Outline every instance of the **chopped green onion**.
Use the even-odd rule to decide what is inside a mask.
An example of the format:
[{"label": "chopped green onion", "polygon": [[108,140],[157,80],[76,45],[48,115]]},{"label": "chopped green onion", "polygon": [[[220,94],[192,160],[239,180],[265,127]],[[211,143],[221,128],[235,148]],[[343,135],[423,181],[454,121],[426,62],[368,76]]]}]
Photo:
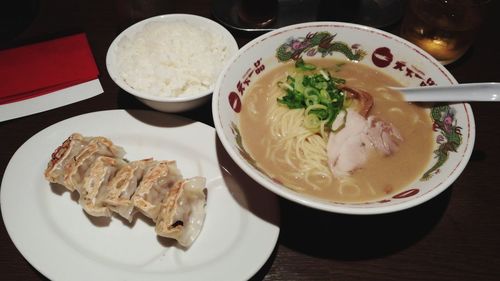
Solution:
[{"label": "chopped green onion", "polygon": [[[323,129],[331,130],[331,125],[339,113],[344,107],[344,103],[345,99],[344,94],[339,88],[339,84],[344,84],[346,80],[336,77],[332,77],[328,71],[321,69],[314,72],[311,70],[316,70],[316,65],[305,63],[302,58],[296,61],[295,66],[299,71],[287,76],[286,82],[278,82],[278,86],[285,91],[285,95],[277,99],[279,103],[284,105],[291,109],[301,108],[305,108],[305,121],[309,125],[305,126],[313,131],[321,130],[321,134],[324,134]],[[311,72],[306,75],[303,70],[311,71]]]},{"label": "chopped green onion", "polygon": [[290,90],[292,91],[295,89],[292,86],[287,83],[280,81],[279,80],[278,85],[279,87],[286,90]]},{"label": "chopped green onion", "polygon": [[304,90],[304,94],[306,97],[313,96],[319,96],[320,91],[319,93],[318,89],[317,89],[313,87],[305,87]]},{"label": "chopped green onion", "polygon": [[304,119],[304,127],[314,132],[320,131],[319,130],[321,124],[321,122],[319,119],[316,115],[310,114],[311,115],[306,115]]},{"label": "chopped green onion", "polygon": [[300,92],[302,92],[304,91],[303,78],[304,77],[303,74],[297,74],[296,76],[294,85],[296,90]]},{"label": "chopped green onion", "polygon": [[313,104],[315,105],[308,106],[306,109],[305,114],[307,115],[311,112],[309,111],[316,110],[324,110],[328,109],[328,107],[324,105],[320,104]]},{"label": "chopped green onion", "polygon": [[316,66],[312,64],[305,63],[303,59],[301,58],[295,62],[295,67],[302,70],[306,71],[315,70],[316,68]]}]

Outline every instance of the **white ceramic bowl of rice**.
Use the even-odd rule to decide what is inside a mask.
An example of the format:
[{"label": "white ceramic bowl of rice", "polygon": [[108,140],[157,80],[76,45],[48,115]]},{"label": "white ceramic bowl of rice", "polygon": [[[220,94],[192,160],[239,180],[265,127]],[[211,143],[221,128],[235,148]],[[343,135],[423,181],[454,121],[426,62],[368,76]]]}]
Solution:
[{"label": "white ceramic bowl of rice", "polygon": [[131,26],[118,35],[109,47],[106,59],[106,64],[109,74],[113,80],[120,88],[133,95],[145,104],[157,110],[165,112],[179,112],[196,108],[209,100],[219,73],[232,56],[237,52],[238,46],[233,36],[221,25],[205,17],[187,14],[169,14],[154,17],[141,21]]}]

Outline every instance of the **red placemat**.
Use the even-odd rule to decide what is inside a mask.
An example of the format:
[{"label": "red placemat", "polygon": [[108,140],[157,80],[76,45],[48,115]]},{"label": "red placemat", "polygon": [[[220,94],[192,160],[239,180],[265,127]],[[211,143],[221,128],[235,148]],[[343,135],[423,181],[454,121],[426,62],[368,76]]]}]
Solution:
[{"label": "red placemat", "polygon": [[0,88],[0,104],[10,103],[46,94],[74,85],[96,79],[99,73],[85,34],[77,34],[48,41],[6,50],[0,52],[0,75],[1,79]]}]

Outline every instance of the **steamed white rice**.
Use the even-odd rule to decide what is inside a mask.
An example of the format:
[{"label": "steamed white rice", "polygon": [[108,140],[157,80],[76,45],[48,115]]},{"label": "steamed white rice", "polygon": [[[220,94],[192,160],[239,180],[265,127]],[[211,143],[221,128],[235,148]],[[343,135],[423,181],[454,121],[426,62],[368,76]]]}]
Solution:
[{"label": "steamed white rice", "polygon": [[145,25],[143,30],[130,37],[123,37],[118,44],[116,59],[119,73],[127,84],[136,90],[156,96],[179,96],[190,95],[209,91],[230,54],[222,35],[211,31],[207,28],[196,26],[187,22],[180,21],[178,22],[152,22]]}]

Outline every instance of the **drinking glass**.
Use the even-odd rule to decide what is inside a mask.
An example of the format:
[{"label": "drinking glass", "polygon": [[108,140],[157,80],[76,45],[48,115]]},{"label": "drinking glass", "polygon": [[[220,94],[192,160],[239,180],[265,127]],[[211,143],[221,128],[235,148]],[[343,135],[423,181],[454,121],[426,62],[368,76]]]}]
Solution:
[{"label": "drinking glass", "polygon": [[278,11],[279,5],[278,0],[240,0],[238,7],[238,15],[240,20],[248,26],[260,28],[269,26],[275,23]]},{"label": "drinking glass", "polygon": [[402,23],[401,36],[420,47],[429,53],[444,65],[454,62],[464,54],[474,41],[474,36],[481,24],[483,17],[483,11],[488,0],[410,0],[408,4],[407,11]]}]

